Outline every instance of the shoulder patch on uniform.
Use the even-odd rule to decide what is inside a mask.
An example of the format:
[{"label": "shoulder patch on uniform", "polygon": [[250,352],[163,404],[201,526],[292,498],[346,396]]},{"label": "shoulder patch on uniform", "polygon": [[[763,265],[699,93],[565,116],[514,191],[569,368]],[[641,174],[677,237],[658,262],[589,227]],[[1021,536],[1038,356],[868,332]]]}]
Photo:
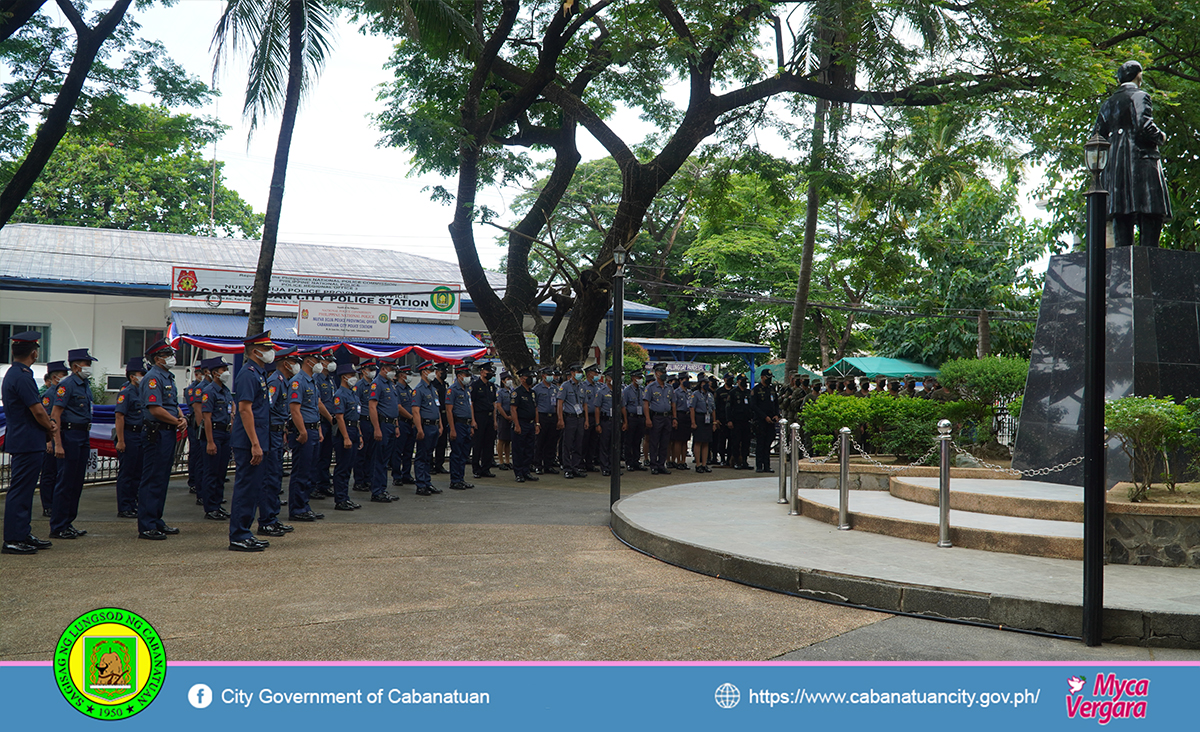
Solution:
[{"label": "shoulder patch on uniform", "polygon": [[62,396],[66,394],[66,390],[65,386],[59,386],[56,392],[58,396]]},{"label": "shoulder patch on uniform", "polygon": [[202,400],[203,402],[207,402],[209,399],[209,394],[205,393],[204,395],[203,393]]},{"label": "shoulder patch on uniform", "polygon": [[339,405],[340,403],[340,397],[335,396],[334,399],[334,403],[335,405]]},{"label": "shoulder patch on uniform", "polygon": [[297,392],[292,392],[291,394],[291,398],[296,399],[294,398],[299,398],[299,396]]},{"label": "shoulder patch on uniform", "polygon": [[118,404],[123,403],[125,399],[125,395],[121,393],[118,397],[117,402]]},{"label": "shoulder patch on uniform", "polygon": [[43,406],[48,406],[50,403],[50,398],[49,396],[45,396],[42,400]]},{"label": "shoulder patch on uniform", "polygon": [[157,401],[157,399],[156,395],[151,394],[148,398],[148,402],[153,403]]},{"label": "shoulder patch on uniform", "polygon": [[300,381],[296,380],[291,383],[291,387],[290,388],[294,390],[298,390],[300,385]]},{"label": "shoulder patch on uniform", "polygon": [[269,394],[273,396],[276,392],[276,386],[273,385],[269,387]]},{"label": "shoulder patch on uniform", "polygon": [[148,385],[150,389],[157,388],[157,380],[153,378],[151,378]]}]

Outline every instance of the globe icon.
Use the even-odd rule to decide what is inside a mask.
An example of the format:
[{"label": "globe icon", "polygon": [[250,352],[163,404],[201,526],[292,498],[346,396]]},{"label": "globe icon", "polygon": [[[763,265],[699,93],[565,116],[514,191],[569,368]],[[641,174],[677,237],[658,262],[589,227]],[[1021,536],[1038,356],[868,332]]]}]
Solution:
[{"label": "globe icon", "polygon": [[725,709],[730,709],[736,706],[740,700],[740,692],[738,688],[732,684],[727,682],[717,687],[715,694],[715,700],[718,706]]}]

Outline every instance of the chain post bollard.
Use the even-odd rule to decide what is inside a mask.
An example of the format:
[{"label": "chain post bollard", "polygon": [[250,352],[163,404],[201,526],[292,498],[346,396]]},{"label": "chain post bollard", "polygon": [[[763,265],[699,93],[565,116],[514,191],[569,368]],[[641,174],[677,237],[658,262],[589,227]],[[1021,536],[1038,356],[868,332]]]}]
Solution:
[{"label": "chain post bollard", "polygon": [[784,504],[788,503],[787,496],[787,477],[789,465],[789,456],[795,449],[789,450],[788,439],[788,431],[789,423],[786,419],[782,419],[778,424],[779,450],[780,459],[779,474],[779,493],[777,501],[778,504]]},{"label": "chain post bollard", "polygon": [[842,427],[839,431],[839,512],[838,530],[847,530],[851,529],[848,519],[849,484],[849,443],[851,431],[849,427]]},{"label": "chain post bollard", "polygon": [[[796,516],[800,515],[799,488],[799,462],[798,455],[795,455],[790,465],[792,493],[790,515]],[[800,436],[799,435],[800,425],[798,422],[790,425],[790,436],[793,447],[800,444]]]},{"label": "chain post bollard", "polygon": [[950,460],[951,424],[949,420],[941,419],[937,425],[939,434],[940,448],[939,523],[939,540],[936,546],[946,548],[951,547],[949,519],[950,509]]}]

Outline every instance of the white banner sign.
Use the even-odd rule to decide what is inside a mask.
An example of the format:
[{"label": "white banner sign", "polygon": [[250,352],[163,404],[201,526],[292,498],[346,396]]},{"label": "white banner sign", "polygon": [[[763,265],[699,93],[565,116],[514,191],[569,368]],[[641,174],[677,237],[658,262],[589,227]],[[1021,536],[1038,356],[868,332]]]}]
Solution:
[{"label": "white banner sign", "polygon": [[362,340],[374,339],[385,340],[390,337],[391,311],[390,306],[364,305],[306,300],[300,300],[298,304],[297,324],[296,328],[298,336],[325,337]]},{"label": "white banner sign", "polygon": [[[269,287],[268,307],[274,310],[284,310],[298,313],[300,300],[388,307],[393,314],[415,316],[424,319],[456,320],[460,313],[460,284],[453,283],[352,278],[273,273]],[[202,307],[244,310],[249,304],[255,273],[249,270],[217,269],[187,266],[173,266],[171,307]]]}]

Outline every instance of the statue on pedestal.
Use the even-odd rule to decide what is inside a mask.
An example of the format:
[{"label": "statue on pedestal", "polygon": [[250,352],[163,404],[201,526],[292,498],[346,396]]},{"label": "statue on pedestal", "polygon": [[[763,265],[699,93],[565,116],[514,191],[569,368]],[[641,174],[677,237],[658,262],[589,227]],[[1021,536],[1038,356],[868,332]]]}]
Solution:
[{"label": "statue on pedestal", "polygon": [[1110,141],[1111,146],[1103,180],[1108,193],[1108,217],[1112,220],[1116,246],[1130,246],[1134,244],[1133,229],[1136,224],[1140,234],[1140,246],[1158,247],[1163,222],[1171,218],[1172,213],[1158,148],[1167,137],[1154,123],[1150,95],[1140,89],[1143,80],[1142,67],[1137,61],[1127,61],[1118,70],[1119,87],[1101,109],[1093,132]]}]

